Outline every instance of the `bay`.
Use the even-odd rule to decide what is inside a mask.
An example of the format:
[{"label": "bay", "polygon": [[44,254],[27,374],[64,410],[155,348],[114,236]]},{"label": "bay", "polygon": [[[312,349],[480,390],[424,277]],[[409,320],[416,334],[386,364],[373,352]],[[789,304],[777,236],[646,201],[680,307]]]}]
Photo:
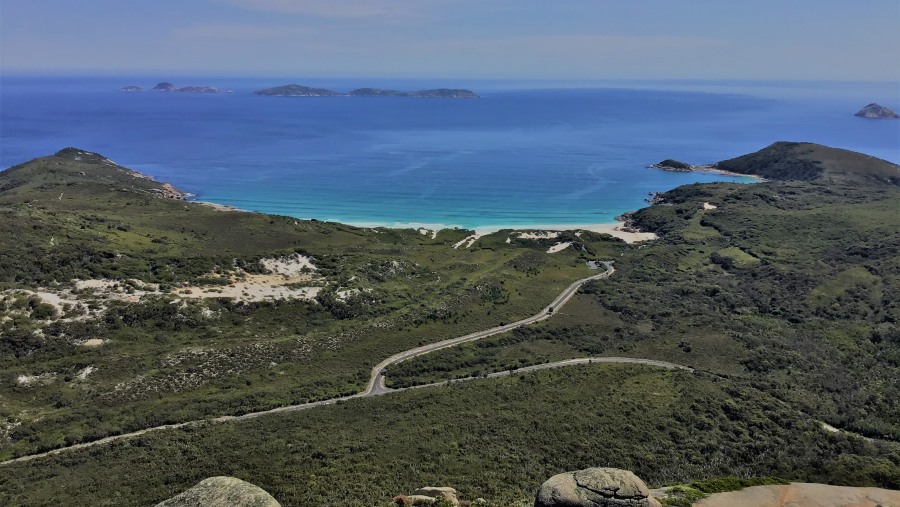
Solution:
[{"label": "bay", "polygon": [[[524,226],[539,224],[587,225],[611,222],[616,215],[644,206],[649,194],[693,182],[753,180],[702,173],[671,173],[648,169],[647,165],[670,157],[699,165],[738,156],[780,140],[813,142],[859,151],[900,163],[900,122],[861,120],[852,114],[871,100],[896,108],[896,87],[890,84],[741,82],[608,82],[592,83],[454,82],[204,77],[185,78],[119,77],[3,76],[0,80],[0,164],[6,167],[71,146],[100,153],[121,164],[177,186],[204,200],[262,212],[356,224],[398,226],[422,224],[465,227]],[[378,97],[265,97],[252,95],[253,90],[292,82],[344,91],[363,85],[411,90],[445,85],[471,88],[483,96],[475,101]],[[119,87],[136,84],[148,89],[162,79],[186,85],[211,85],[233,91],[225,94],[121,93]]]}]

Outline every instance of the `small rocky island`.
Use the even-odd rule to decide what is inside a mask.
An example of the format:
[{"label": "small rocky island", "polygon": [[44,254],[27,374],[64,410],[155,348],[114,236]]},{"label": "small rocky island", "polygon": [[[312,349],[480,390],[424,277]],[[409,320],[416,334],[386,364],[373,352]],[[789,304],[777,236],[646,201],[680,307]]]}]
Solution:
[{"label": "small rocky island", "polygon": [[478,94],[470,90],[442,88],[407,92],[396,90],[372,88],[361,88],[353,90],[347,93],[343,93],[323,88],[314,88],[296,84],[291,84],[255,91],[254,94],[265,96],[298,97],[400,97],[427,98],[472,99],[479,98]]},{"label": "small rocky island", "polygon": [[139,86],[135,86],[131,85],[132,86],[126,86],[121,88],[120,91],[125,92],[142,92],[143,88]]},{"label": "small rocky island", "polygon": [[676,172],[692,172],[696,167],[687,163],[671,159],[667,159],[649,166],[651,168],[667,171]]},{"label": "small rocky island", "polygon": [[870,119],[900,119],[900,114],[896,113],[892,110],[876,103],[870,103],[854,115],[858,117]]},{"label": "small rocky island", "polygon": [[[180,88],[169,82],[161,82],[152,88],[155,91],[164,92],[187,93],[224,93],[224,91],[212,86],[188,86]],[[123,91],[127,91],[124,88]]]}]

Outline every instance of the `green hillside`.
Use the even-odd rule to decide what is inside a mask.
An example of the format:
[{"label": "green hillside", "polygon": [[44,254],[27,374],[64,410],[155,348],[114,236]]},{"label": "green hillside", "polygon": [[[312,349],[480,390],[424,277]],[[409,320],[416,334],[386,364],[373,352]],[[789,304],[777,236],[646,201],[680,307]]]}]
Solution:
[{"label": "green hillside", "polygon": [[900,166],[874,157],[846,150],[828,147],[811,143],[778,142],[756,152],[716,163],[714,167],[726,171],[743,174],[754,175],[773,180],[791,180],[868,183],[900,185]]},{"label": "green hillside", "polygon": [[[601,465],[630,469],[653,486],[728,476],[759,477],[900,489],[900,197],[892,164],[855,153],[802,143],[777,143],[759,152],[731,160],[728,170],[765,176],[770,182],[748,185],[728,183],[688,185],[660,195],[655,204],[632,214],[633,225],[658,233],[660,240],[632,245],[589,231],[538,240],[512,239],[508,231],[482,237],[469,247],[452,248],[470,232],[373,229],[212,208],[183,200],[176,191],[80,150],[68,150],[0,172],[0,227],[5,240],[0,246],[0,461],[164,424],[232,415],[361,392],[375,363],[395,353],[536,314],[573,281],[596,273],[585,265],[588,260],[615,260],[613,276],[588,283],[549,319],[507,333],[429,353],[388,368],[387,385],[402,387],[518,369],[522,366],[574,358],[610,356],[666,361],[694,368],[671,371],[647,365],[588,364],[353,399],[301,411],[155,431],[124,440],[0,466],[0,505],[149,505],[184,491],[206,477],[228,475],[259,485],[284,505],[373,506],[425,485],[453,485],[464,498],[484,497],[497,506],[526,505],[540,482],[559,472]],[[215,291],[278,275],[259,261],[307,258],[313,265],[287,284],[317,290],[311,297],[217,297]],[[81,286],[75,279],[117,284],[107,293]],[[548,247],[559,240],[573,241],[577,247],[549,255]],[[200,299],[185,295],[199,286],[214,294]]]}]

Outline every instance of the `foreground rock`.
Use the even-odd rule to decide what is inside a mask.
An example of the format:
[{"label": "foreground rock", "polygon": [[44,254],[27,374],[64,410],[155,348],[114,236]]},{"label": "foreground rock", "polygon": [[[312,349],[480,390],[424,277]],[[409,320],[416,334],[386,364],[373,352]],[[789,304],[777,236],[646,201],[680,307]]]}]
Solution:
[{"label": "foreground rock", "polygon": [[280,507],[280,505],[269,493],[255,485],[233,477],[218,476],[206,479],[191,488],[176,496],[157,504],[155,507]]},{"label": "foreground rock", "polygon": [[[460,502],[457,495],[457,491],[451,487],[423,487],[416,490],[410,495],[401,495],[394,498],[392,502],[396,505],[405,507],[409,506],[433,504],[440,499],[446,500],[445,505],[449,504],[455,506],[459,506]],[[479,499],[474,502],[469,502],[476,504],[483,503],[483,499]]]},{"label": "foreground rock", "polygon": [[650,492],[642,480],[630,471],[612,468],[590,468],[584,470],[563,473],[552,477],[541,486],[536,496],[534,507],[660,507],[659,502],[650,496]]},{"label": "foreground rock", "polygon": [[857,507],[900,506],[900,491],[872,488],[845,487],[806,483],[793,483],[788,485],[756,486],[733,492],[713,494],[697,503],[698,507],[838,507],[850,506]]},{"label": "foreground rock", "polygon": [[870,103],[854,115],[854,116],[871,119],[896,119],[900,118],[900,114],[896,113],[890,109],[875,103]]}]

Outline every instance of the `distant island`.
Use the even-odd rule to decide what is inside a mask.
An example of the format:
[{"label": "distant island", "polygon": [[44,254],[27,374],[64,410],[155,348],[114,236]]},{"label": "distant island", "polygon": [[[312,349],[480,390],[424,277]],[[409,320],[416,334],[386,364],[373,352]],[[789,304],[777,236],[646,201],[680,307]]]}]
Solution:
[{"label": "distant island", "polygon": [[122,88],[121,87],[120,91],[125,92],[142,92],[143,88],[139,86],[126,86]]},{"label": "distant island", "polygon": [[896,113],[892,110],[876,103],[870,103],[855,114],[858,117],[870,119],[900,119],[900,114]]},{"label": "distant island", "polygon": [[[154,91],[165,92],[188,93],[226,93],[226,92],[215,87],[211,86],[188,86],[180,88],[169,82],[161,82],[152,88]],[[142,91],[140,90],[125,90],[123,87],[122,91]],[[128,88],[140,88],[138,87],[125,87]]]},{"label": "distant island", "polygon": [[294,84],[290,84],[256,91],[253,94],[267,96],[298,97],[335,97],[339,96],[368,97],[402,97],[425,98],[471,99],[480,98],[478,94],[470,90],[444,88],[423,90],[408,92],[388,89],[368,88],[359,88],[346,93],[337,92],[329,89],[321,88],[315,88]]}]

